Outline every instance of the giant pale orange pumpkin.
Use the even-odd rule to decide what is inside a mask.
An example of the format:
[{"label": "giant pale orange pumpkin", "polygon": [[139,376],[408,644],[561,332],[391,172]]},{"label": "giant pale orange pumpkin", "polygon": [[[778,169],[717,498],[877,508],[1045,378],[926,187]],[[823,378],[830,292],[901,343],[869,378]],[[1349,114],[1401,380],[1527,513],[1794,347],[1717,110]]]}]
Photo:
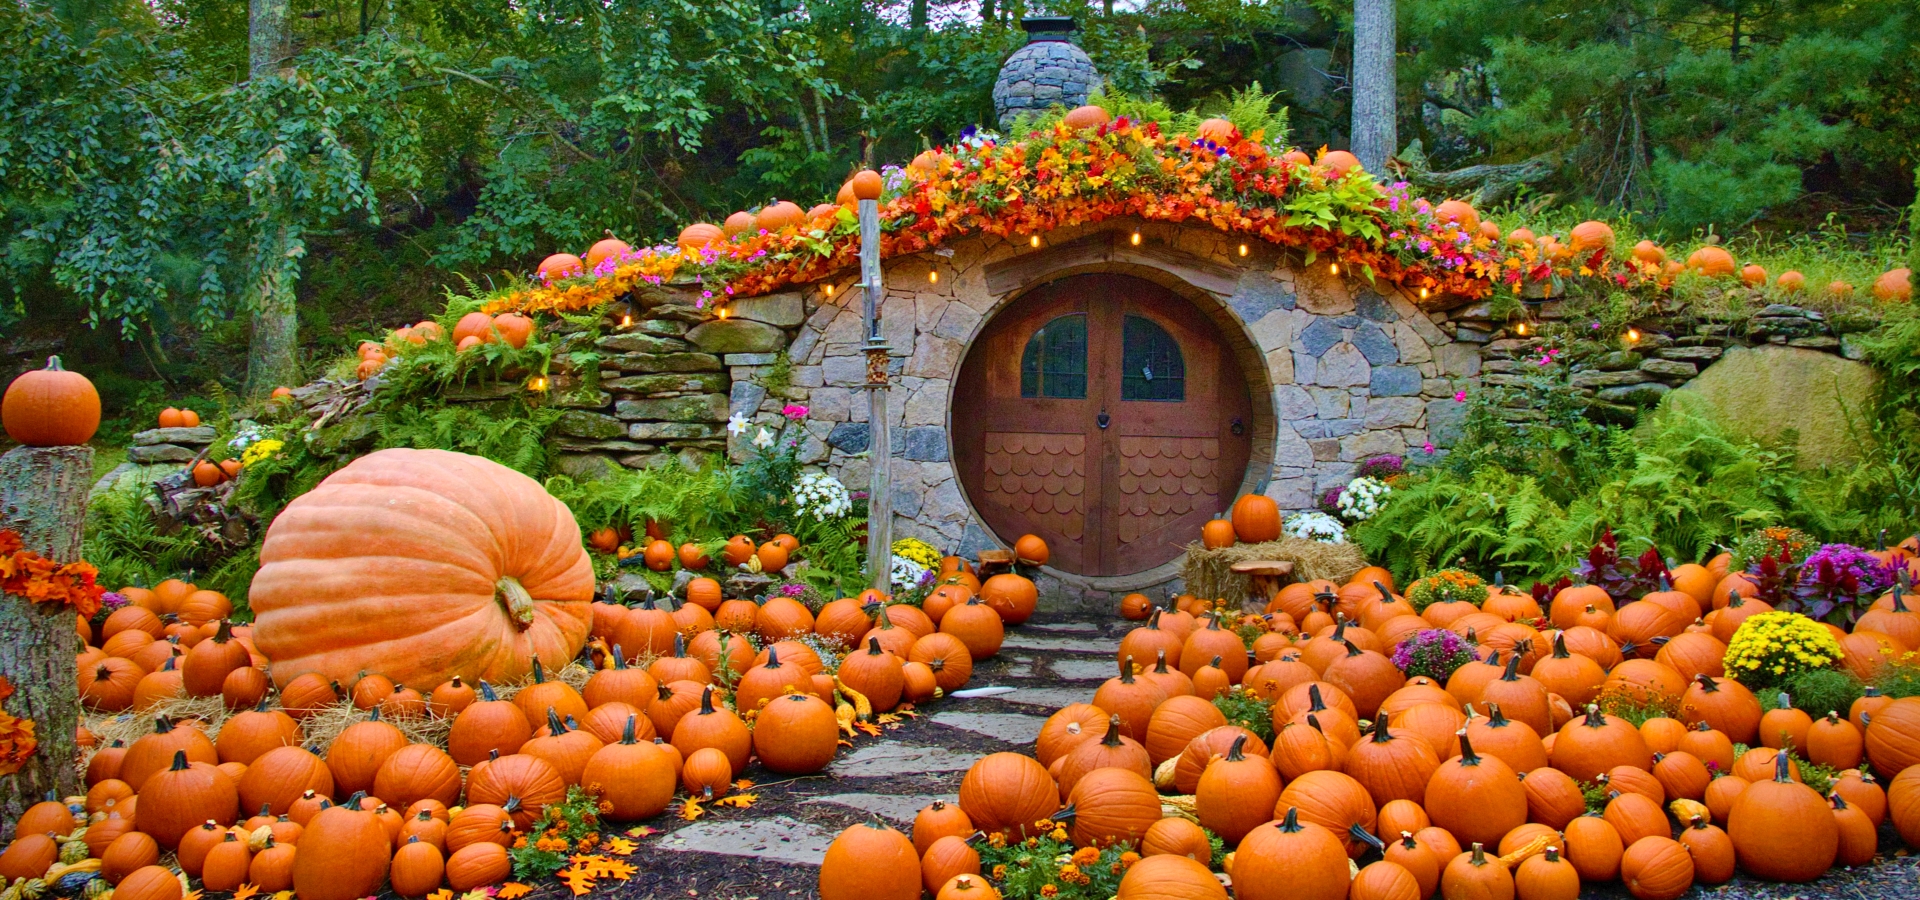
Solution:
[{"label": "giant pale orange pumpkin", "polygon": [[1909,268],[1901,267],[1889,270],[1878,277],[1872,287],[1872,294],[1878,300],[1892,302],[1902,302],[1912,299],[1912,272]]},{"label": "giant pale orange pumpkin", "polygon": [[379,451],[351,463],[290,504],[270,526],[249,596],[257,618],[252,637],[280,684],[309,671],[346,683],[363,671],[380,671],[397,682],[426,691],[457,675],[469,681],[514,681],[528,673],[536,657],[555,671],[565,666],[585,643],[592,621],[593,572],[571,511],[530,478],[487,459],[447,451],[397,448]]},{"label": "giant pale orange pumpkin", "polygon": [[85,444],[97,430],[101,415],[100,398],[93,384],[83,375],[63,369],[58,355],[49,358],[45,368],[22,373],[9,385],[0,401],[0,423],[10,438],[23,445],[41,447]]}]

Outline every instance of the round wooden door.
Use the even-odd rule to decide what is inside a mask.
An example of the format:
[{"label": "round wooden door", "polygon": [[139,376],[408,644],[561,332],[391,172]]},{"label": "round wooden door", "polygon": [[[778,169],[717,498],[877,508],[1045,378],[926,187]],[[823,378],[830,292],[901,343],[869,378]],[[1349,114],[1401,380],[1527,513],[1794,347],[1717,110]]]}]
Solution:
[{"label": "round wooden door", "polygon": [[1119,575],[1147,570],[1177,557],[1208,518],[1228,507],[1244,475],[1250,449],[1251,405],[1245,379],[1213,322],[1187,300],[1149,281],[1122,275],[1098,274],[1065,277],[1028,292],[995,316],[967,353],[956,390],[952,426],[961,484],[988,526],[1007,544],[1029,532],[1048,540],[1054,567],[1083,575]]}]

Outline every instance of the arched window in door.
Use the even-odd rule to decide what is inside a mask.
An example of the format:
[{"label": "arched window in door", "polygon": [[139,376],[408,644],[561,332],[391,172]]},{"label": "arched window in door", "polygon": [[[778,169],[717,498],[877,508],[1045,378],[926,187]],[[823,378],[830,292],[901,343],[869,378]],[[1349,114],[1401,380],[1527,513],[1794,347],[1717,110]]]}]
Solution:
[{"label": "arched window in door", "polygon": [[1047,322],[1028,339],[1022,354],[1020,374],[1020,394],[1022,398],[1085,399],[1087,390],[1087,327],[1085,314],[1073,313],[1059,316]]},{"label": "arched window in door", "polygon": [[1183,355],[1177,342],[1160,326],[1146,317],[1130,315],[1124,318],[1123,337],[1121,399],[1128,401],[1183,401],[1185,397],[1185,371]]}]

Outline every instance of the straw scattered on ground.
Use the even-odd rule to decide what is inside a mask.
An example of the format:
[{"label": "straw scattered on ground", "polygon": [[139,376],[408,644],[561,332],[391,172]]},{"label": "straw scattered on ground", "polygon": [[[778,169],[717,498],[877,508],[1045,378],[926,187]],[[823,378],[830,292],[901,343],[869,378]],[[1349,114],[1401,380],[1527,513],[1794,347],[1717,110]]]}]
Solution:
[{"label": "straw scattered on ground", "polygon": [[[1358,546],[1347,543],[1329,543],[1293,537],[1284,537],[1277,541],[1252,544],[1235,544],[1225,548],[1210,549],[1197,542],[1188,546],[1182,572],[1186,593],[1206,599],[1238,599],[1244,597],[1247,589],[1247,577],[1230,572],[1234,563],[1259,560],[1287,561],[1293,564],[1295,581],[1322,579],[1343,582],[1367,564]],[[1256,598],[1263,603],[1269,598]]]}]

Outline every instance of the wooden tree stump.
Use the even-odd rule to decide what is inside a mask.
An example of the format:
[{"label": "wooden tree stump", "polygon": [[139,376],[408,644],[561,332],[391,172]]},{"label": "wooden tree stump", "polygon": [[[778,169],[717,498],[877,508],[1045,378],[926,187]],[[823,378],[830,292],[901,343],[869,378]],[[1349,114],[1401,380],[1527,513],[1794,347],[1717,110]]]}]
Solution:
[{"label": "wooden tree stump", "polygon": [[[65,605],[35,604],[15,596],[0,596],[0,671],[17,689],[5,702],[7,713],[34,721],[39,747],[17,774],[0,779],[0,838],[11,840],[12,824],[31,804],[45,798],[50,790],[61,797],[82,793],[77,770],[79,709],[74,659],[80,648],[73,609]],[[87,497],[93,478],[93,450],[83,445],[44,448],[18,447],[0,456],[0,527],[20,533],[25,547],[62,563],[79,560]]]}]

